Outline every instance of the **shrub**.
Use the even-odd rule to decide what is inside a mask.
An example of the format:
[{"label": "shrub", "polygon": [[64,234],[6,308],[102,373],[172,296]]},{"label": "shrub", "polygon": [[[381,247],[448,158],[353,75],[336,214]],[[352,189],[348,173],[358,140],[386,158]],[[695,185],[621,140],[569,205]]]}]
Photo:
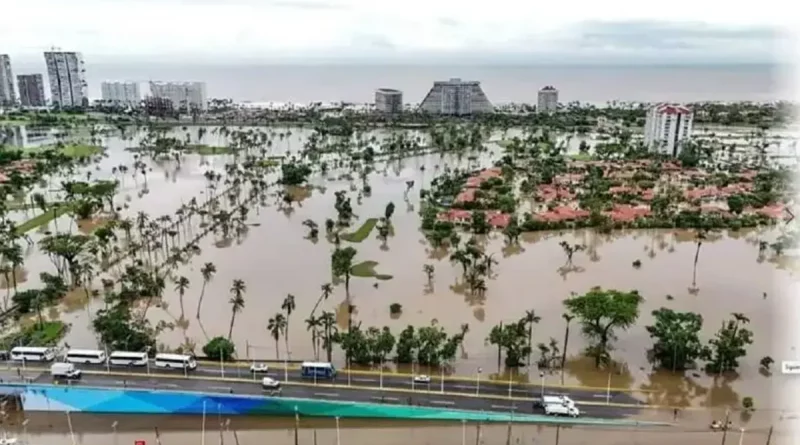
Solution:
[{"label": "shrub", "polygon": [[202,349],[205,356],[212,360],[220,360],[220,358],[225,361],[231,361],[235,353],[235,347],[233,343],[224,337],[219,336],[210,340]]}]

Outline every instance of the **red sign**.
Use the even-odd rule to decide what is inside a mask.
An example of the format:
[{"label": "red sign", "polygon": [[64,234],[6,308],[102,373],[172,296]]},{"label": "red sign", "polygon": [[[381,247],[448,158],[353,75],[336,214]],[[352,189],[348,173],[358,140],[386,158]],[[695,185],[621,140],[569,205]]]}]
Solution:
[{"label": "red sign", "polygon": [[146,445],[146,441],[144,440],[135,440],[134,443],[134,445]]}]

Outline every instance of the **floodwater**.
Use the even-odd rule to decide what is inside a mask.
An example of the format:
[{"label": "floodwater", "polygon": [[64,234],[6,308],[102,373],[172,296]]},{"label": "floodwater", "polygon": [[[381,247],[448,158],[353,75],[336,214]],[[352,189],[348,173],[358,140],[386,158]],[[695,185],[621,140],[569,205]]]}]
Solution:
[{"label": "floodwater", "polygon": [[[28,415],[26,424],[21,417],[7,418],[1,427],[18,437],[28,439],[30,444],[75,445],[110,445],[129,444],[142,441],[147,444],[168,445],[229,444],[243,445],[268,443],[279,445],[400,445],[404,444],[447,445],[479,444],[492,445],[511,444],[641,444],[705,444],[720,441],[723,434],[709,431],[708,425],[712,418],[720,419],[720,412],[678,417],[676,427],[631,427],[627,428],[591,427],[551,427],[523,425],[504,425],[450,424],[430,422],[383,422],[343,419],[336,428],[336,419],[300,419],[295,441],[295,418],[248,417],[225,418],[209,412],[204,422],[202,416],[127,416],[72,414],[68,420],[65,413],[35,413]],[[736,427],[727,436],[728,442],[752,445],[765,444],[773,426],[771,444],[791,443],[792,425],[785,420],[763,418],[751,420],[742,432],[738,418],[731,417]]]},{"label": "floodwater", "polygon": [[[353,321],[364,326],[389,326],[396,335],[409,324],[419,326],[437,323],[453,334],[466,322],[469,326],[462,353],[451,372],[488,378],[504,377],[506,370],[496,368],[496,349],[486,342],[489,330],[498,323],[518,320],[530,308],[542,318],[534,330],[534,343],[548,343],[552,336],[562,345],[565,329],[562,300],[596,286],[626,290],[637,289],[645,299],[638,323],[618,336],[612,356],[617,363],[612,373],[595,370],[591,361],[579,357],[586,344],[575,321],[571,325],[565,384],[631,389],[648,402],[702,406],[740,405],[742,397],[754,396],[757,406],[769,406],[770,390],[779,378],[760,374],[757,362],[766,354],[778,358],[791,352],[774,350],[775,309],[786,297],[778,291],[794,281],[792,266],[767,255],[759,258],[758,241],[775,239],[775,231],[718,233],[702,244],[694,287],[692,281],[696,246],[692,233],[661,230],[616,232],[605,236],[591,231],[526,233],[519,248],[506,248],[500,233],[480,239],[498,262],[481,299],[464,293],[460,268],[448,262],[449,252],[432,250],[418,229],[419,188],[426,187],[443,167],[488,165],[486,154],[475,160],[450,156],[431,155],[381,163],[368,179],[373,194],[357,202],[355,192],[349,192],[358,218],[351,231],[367,218],[383,216],[385,205],[395,202],[394,233],[385,244],[372,235],[361,243],[350,244],[358,250],[356,261],[378,261],[377,272],[394,276],[386,282],[354,277],[351,283],[352,302],[357,308]],[[325,179],[318,175],[309,180],[315,188],[289,212],[278,209],[276,198],[268,198],[268,207],[250,211],[250,228],[243,241],[220,245],[212,235],[199,243],[203,254],[175,270],[175,276],[186,276],[192,283],[184,298],[189,326],[162,333],[157,341],[173,349],[191,339],[198,353],[208,337],[227,334],[230,321],[229,290],[234,279],[243,279],[247,285],[245,310],[237,315],[233,336],[240,357],[267,359],[290,356],[294,361],[313,358],[312,340],[304,322],[319,297],[321,285],[332,281],[329,259],[334,246],[321,235],[318,242],[309,241],[303,221],[310,218],[323,227],[325,218],[334,218],[334,190],[351,190],[351,181],[339,179],[344,171],[330,171]],[[750,317],[755,341],[740,364],[739,375],[712,378],[697,370],[684,377],[663,372],[653,373],[644,353],[652,344],[644,327],[650,323],[652,311],[662,307],[701,313],[705,319],[703,341],[711,338],[720,325],[734,311]],[[224,156],[186,156],[179,167],[175,161],[151,162],[147,178],[149,193],[142,194],[143,177],[125,176],[119,200],[129,207],[123,212],[132,218],[141,210],[153,216],[173,214],[180,204],[206,192],[205,169],[221,170],[228,159]],[[73,324],[66,341],[74,347],[92,347],[98,342],[89,327],[89,316],[103,305],[96,299],[82,310],[62,308],[61,318]],[[111,167],[132,164],[134,155],[123,150],[138,142],[107,136],[108,156],[97,166],[89,167],[93,178],[111,177]],[[287,293],[296,296],[296,308],[289,322],[288,352],[283,337],[277,346],[266,330],[268,319],[278,312]],[[169,282],[163,305],[148,312],[152,321],[174,322],[179,312],[178,296]],[[52,269],[48,259],[32,250],[25,263],[29,279],[19,287],[37,286],[39,272]],[[300,148],[309,130],[293,129],[291,137],[275,138],[271,153],[280,154]],[[200,269],[205,262],[214,262],[218,271],[206,288],[200,321],[193,319],[202,284]],[[563,240],[588,246],[573,258],[574,270],[564,273],[565,256],[558,243]],[[344,285],[338,285],[330,298],[317,309],[338,312],[343,323]],[[512,377],[540,382],[539,372],[534,366]],[[211,130],[201,142],[214,145],[223,143]],[[402,316],[392,318],[388,307],[393,303],[402,304]],[[429,284],[422,265],[434,264],[435,277]],[[559,383],[561,374],[544,374],[547,384]],[[57,222],[62,229],[72,223],[66,215]],[[404,197],[408,180],[415,180],[414,189]],[[343,353],[334,350],[334,362],[343,363]],[[631,264],[638,259],[643,264],[637,269]]]}]

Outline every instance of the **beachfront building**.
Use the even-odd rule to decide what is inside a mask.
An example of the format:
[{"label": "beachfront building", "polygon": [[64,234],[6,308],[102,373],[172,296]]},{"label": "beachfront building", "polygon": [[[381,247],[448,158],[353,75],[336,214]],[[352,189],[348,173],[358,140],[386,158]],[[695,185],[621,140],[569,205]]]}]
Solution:
[{"label": "beachfront building", "polygon": [[559,93],[557,89],[552,86],[548,85],[538,91],[537,104],[537,112],[550,113],[557,111],[558,107],[558,97]]},{"label": "beachfront building", "polygon": [[83,107],[88,106],[88,85],[85,78],[85,70],[84,61],[81,53],[75,52],[49,51],[44,54],[50,88],[52,105],[56,107]]},{"label": "beachfront building", "polygon": [[680,152],[684,141],[690,138],[692,130],[693,112],[688,108],[683,106],[667,104],[657,104],[650,109],[646,117],[644,132],[644,143],[654,151],[665,155],[677,156]]},{"label": "beachfront building", "polygon": [[139,107],[141,100],[140,87],[137,82],[103,82],[101,85],[101,95],[102,101],[105,105],[121,107]]},{"label": "beachfront building", "polygon": [[150,89],[150,93],[152,97],[169,100],[174,108],[178,110],[191,111],[204,111],[207,109],[206,90],[206,85],[202,82],[156,82],[152,81],[149,83]]},{"label": "beachfront building", "polygon": [[0,54],[0,107],[10,107],[16,105],[16,97],[14,87],[13,75],[11,67],[10,57],[5,54]]},{"label": "beachfront building", "polygon": [[481,87],[479,81],[463,81],[458,78],[453,78],[447,81],[436,81],[421,103],[420,110],[433,114],[454,115],[460,116],[493,111],[493,107]]},{"label": "beachfront building", "polygon": [[17,84],[19,92],[20,101],[20,105],[25,108],[46,107],[46,101],[43,76],[42,74],[25,74],[17,76]]},{"label": "beachfront building", "polygon": [[375,107],[377,112],[388,114],[393,114],[402,112],[403,108],[403,96],[401,91],[395,89],[383,88],[375,90]]}]

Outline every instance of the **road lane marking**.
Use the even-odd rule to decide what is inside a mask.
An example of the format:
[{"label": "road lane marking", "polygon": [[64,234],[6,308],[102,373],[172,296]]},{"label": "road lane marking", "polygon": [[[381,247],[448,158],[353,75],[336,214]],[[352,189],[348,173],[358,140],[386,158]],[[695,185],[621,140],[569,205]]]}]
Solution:
[{"label": "road lane marking", "polygon": [[399,398],[393,397],[384,397],[374,396],[370,398],[374,400],[394,401],[399,401]]},{"label": "road lane marking", "polygon": [[339,397],[339,394],[335,393],[314,393],[315,396],[330,397]]},{"label": "road lane marking", "polygon": [[491,408],[496,409],[512,410],[516,410],[518,408],[515,406],[495,405],[491,405]]},{"label": "road lane marking", "polygon": [[351,378],[352,381],[357,382],[375,382],[378,380],[374,379],[358,378]]},{"label": "road lane marking", "polygon": [[452,406],[450,405],[455,405],[455,402],[453,401],[445,401],[433,400],[429,402],[432,404],[445,405]]},{"label": "road lane marking", "polygon": [[226,391],[226,392],[231,390],[231,387],[217,386],[209,386],[208,389],[217,390]]},{"label": "road lane marking", "polygon": [[476,386],[463,385],[446,385],[446,387],[449,386],[453,388],[462,389],[466,389],[475,390],[476,388]]},{"label": "road lane marking", "polygon": [[605,394],[593,394],[592,397],[597,398],[605,398],[610,397]]},{"label": "road lane marking", "polygon": [[161,386],[173,388],[180,388],[180,385],[172,383],[158,383],[158,386]]}]

